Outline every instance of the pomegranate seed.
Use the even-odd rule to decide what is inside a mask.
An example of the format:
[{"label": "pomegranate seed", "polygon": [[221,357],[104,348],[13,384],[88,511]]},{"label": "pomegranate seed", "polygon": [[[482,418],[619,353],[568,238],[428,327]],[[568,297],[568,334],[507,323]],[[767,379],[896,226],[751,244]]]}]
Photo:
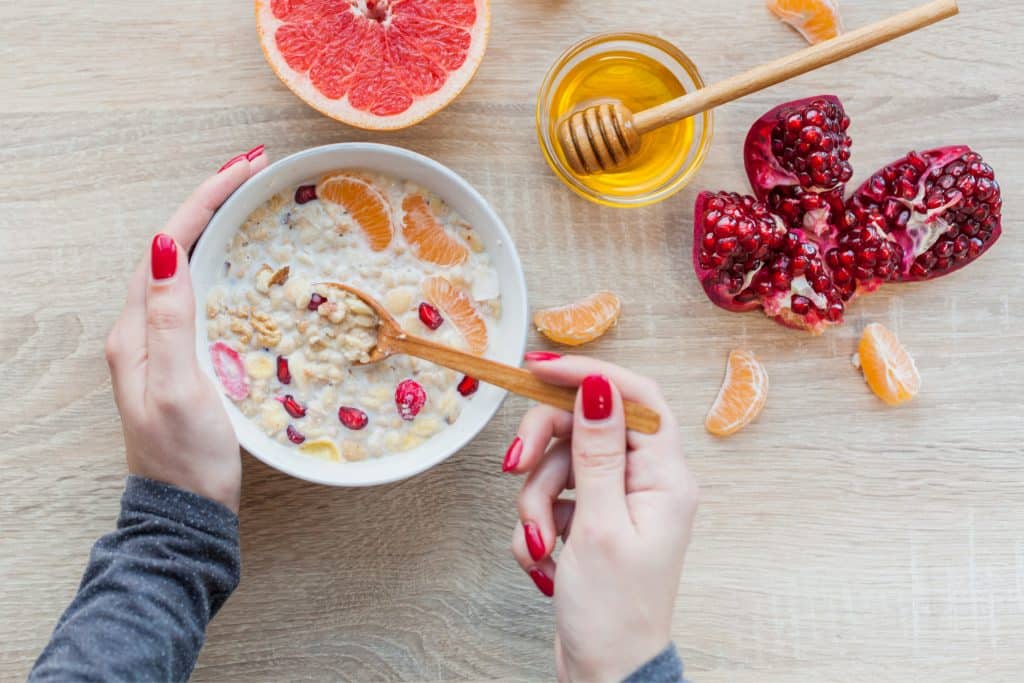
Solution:
[{"label": "pomegranate seed", "polygon": [[279,382],[283,384],[290,384],[292,379],[287,358],[279,355],[276,360],[277,368],[276,372]]},{"label": "pomegranate seed", "polygon": [[292,443],[299,444],[303,443],[307,438],[301,433],[293,426],[289,424],[287,427],[286,432],[288,438]]},{"label": "pomegranate seed", "polygon": [[425,302],[421,302],[418,309],[419,318],[424,325],[432,330],[436,330],[443,324],[444,319],[438,309],[429,303]]},{"label": "pomegranate seed", "polygon": [[288,414],[294,418],[300,418],[306,416],[306,408],[299,403],[292,395],[288,394],[275,399],[281,402]]},{"label": "pomegranate seed", "polygon": [[462,396],[467,397],[475,393],[479,387],[479,380],[467,375],[466,374],[458,384],[457,389]]},{"label": "pomegranate seed", "polygon": [[400,416],[403,420],[410,421],[416,417],[426,402],[427,397],[422,385],[411,379],[405,379],[396,387],[395,400],[398,412]]},{"label": "pomegranate seed", "polygon": [[803,315],[809,312],[811,304],[809,299],[800,295],[793,295],[791,299],[791,310],[798,315]]},{"label": "pomegranate seed", "polygon": [[345,406],[341,406],[338,410],[338,417],[341,423],[347,428],[351,430],[360,430],[366,427],[368,423],[368,417],[366,413],[357,408]]},{"label": "pomegranate seed", "polygon": [[294,199],[297,204],[304,204],[310,201],[317,199],[316,186],[314,185],[304,185],[297,188]]},{"label": "pomegranate seed", "polygon": [[311,296],[308,306],[307,305],[308,310],[315,311],[319,308],[319,306],[327,301],[327,299],[321,295],[317,293],[313,293]]}]

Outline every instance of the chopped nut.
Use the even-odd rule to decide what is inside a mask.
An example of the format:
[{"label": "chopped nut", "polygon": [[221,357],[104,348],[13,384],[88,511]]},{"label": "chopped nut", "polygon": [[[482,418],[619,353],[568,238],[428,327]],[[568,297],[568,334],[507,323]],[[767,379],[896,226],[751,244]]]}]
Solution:
[{"label": "chopped nut", "polygon": [[243,346],[247,346],[251,342],[253,333],[252,325],[247,321],[243,319],[234,319],[231,323],[229,328],[231,332],[237,335]]},{"label": "chopped nut", "polygon": [[253,326],[258,335],[257,341],[259,346],[270,348],[276,347],[281,339],[281,333],[277,325],[269,315],[263,312],[253,312],[251,315]]},{"label": "chopped nut", "polygon": [[284,266],[274,273],[269,282],[269,286],[284,285],[288,279],[290,271],[290,266]]}]

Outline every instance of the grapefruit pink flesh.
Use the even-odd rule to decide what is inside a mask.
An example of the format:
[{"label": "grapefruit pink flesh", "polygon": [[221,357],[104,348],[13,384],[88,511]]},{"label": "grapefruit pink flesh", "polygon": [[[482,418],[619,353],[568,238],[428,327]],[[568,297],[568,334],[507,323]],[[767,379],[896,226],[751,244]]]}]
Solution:
[{"label": "grapefruit pink flesh", "polygon": [[434,113],[454,99],[476,72],[487,42],[489,11],[487,0],[256,0],[257,24],[264,53],[280,79],[311,106],[332,117],[355,126],[371,129],[392,129],[406,127]]}]

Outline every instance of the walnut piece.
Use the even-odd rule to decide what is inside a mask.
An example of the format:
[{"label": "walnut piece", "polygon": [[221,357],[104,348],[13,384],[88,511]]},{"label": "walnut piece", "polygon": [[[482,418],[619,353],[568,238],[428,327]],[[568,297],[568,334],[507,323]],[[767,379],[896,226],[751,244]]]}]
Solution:
[{"label": "walnut piece", "polygon": [[277,325],[267,313],[254,311],[251,315],[252,324],[258,335],[257,340],[258,345],[263,347],[270,348],[276,347],[281,340],[282,334]]},{"label": "walnut piece", "polygon": [[269,286],[284,285],[288,279],[290,271],[290,266],[284,266],[274,273],[269,282]]}]

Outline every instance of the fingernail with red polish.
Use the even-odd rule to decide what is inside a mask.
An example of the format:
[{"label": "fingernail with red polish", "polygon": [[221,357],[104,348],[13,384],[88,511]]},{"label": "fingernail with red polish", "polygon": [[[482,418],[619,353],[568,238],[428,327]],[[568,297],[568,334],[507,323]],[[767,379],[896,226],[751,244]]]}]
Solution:
[{"label": "fingernail with red polish", "polygon": [[265,152],[265,145],[261,144],[249,151],[244,155],[249,161],[253,161]]},{"label": "fingernail with red polish", "polygon": [[519,463],[522,452],[523,446],[521,438],[517,436],[512,442],[508,448],[504,457],[502,468],[502,472],[509,472],[515,469]]},{"label": "fingernail with red polish", "polygon": [[602,375],[589,375],[583,379],[581,384],[582,402],[582,407],[584,418],[589,421],[601,421],[609,418],[612,411],[612,397],[611,386],[607,378]]},{"label": "fingernail with red polish", "polygon": [[247,158],[246,154],[241,154],[234,157],[227,162],[219,169],[218,168],[218,173],[222,172],[232,166]]},{"label": "fingernail with red polish", "polygon": [[535,351],[533,352],[529,352],[524,355],[524,360],[531,362],[548,361],[560,359],[561,355],[555,352],[543,351]]},{"label": "fingernail with red polish", "polygon": [[529,523],[524,525],[524,533],[527,546],[530,556],[534,561],[538,561],[544,557],[545,553],[545,544],[538,528],[534,525]]},{"label": "fingernail with red polish", "polygon": [[178,261],[177,256],[177,246],[172,237],[159,232],[153,239],[151,247],[151,270],[154,280],[163,280],[173,277],[176,271]]},{"label": "fingernail with red polish", "polygon": [[535,568],[529,569],[529,575],[539,590],[547,597],[552,597],[554,593],[554,582],[546,574],[539,569]]}]

